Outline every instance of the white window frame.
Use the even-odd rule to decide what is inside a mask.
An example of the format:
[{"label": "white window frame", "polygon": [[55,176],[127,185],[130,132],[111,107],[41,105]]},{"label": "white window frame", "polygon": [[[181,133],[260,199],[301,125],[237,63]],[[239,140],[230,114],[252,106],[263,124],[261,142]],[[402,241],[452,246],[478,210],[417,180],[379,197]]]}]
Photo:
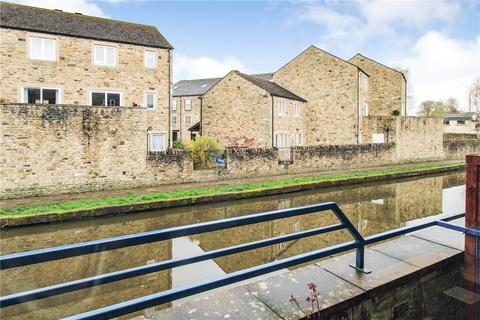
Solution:
[{"label": "white window frame", "polygon": [[[288,140],[288,132],[277,132],[275,135],[275,147],[280,148],[288,148],[289,145]],[[284,146],[280,146],[278,145],[279,137],[280,135],[285,136],[285,144]]]},{"label": "white window frame", "polygon": [[[149,152],[166,151],[167,147],[166,142],[166,133],[164,132],[157,132],[153,131],[155,132],[148,132],[147,139],[147,144],[148,150]],[[152,149],[152,136],[155,135],[163,135],[163,149],[159,150],[156,150]]]},{"label": "white window frame", "polygon": [[62,92],[61,88],[55,87],[47,87],[31,85],[26,85],[21,87],[21,99],[22,103],[28,103],[25,94],[25,89],[29,88],[34,89],[40,89],[40,96],[43,104],[43,90],[47,89],[48,90],[57,90],[58,92],[57,100],[56,104],[61,104],[62,102]]},{"label": "white window frame", "polygon": [[299,102],[295,102],[294,105],[294,117],[300,117],[300,106]]},{"label": "white window frame", "polygon": [[283,116],[286,115],[286,109],[285,100],[283,99],[279,99],[278,110],[278,114],[279,116]]},{"label": "white window frame", "polygon": [[[154,92],[145,92],[144,97],[144,104],[146,108],[150,110],[154,110],[156,108],[157,102],[156,93]],[[153,97],[153,107],[148,107],[148,95],[152,95]]]},{"label": "white window frame", "polygon": [[176,126],[177,124],[177,116],[172,116],[171,119],[171,124],[172,126]]},{"label": "white window frame", "polygon": [[[95,65],[109,67],[116,67],[118,63],[118,59],[117,54],[118,56],[117,46],[112,45],[100,44],[94,44],[93,47],[93,61]],[[114,50],[114,63],[112,64],[107,64],[106,54],[107,52],[107,48],[113,48]],[[98,60],[96,56],[97,48],[102,48],[104,52],[104,60],[103,62]]]},{"label": "white window frame", "polygon": [[[191,111],[192,109],[192,99],[185,99],[184,102],[184,110],[187,111]],[[187,104],[187,101],[189,101],[189,104]],[[187,105],[189,106],[187,109]]]},{"label": "white window frame", "polygon": [[89,105],[92,106],[92,97],[93,93],[104,93],[105,95],[105,102],[104,106],[108,106],[106,96],[108,93],[115,94],[119,94],[120,96],[120,106],[122,106],[124,105],[123,100],[123,93],[120,91],[113,91],[107,90],[109,91],[101,90],[89,90]]},{"label": "white window frame", "polygon": [[[187,125],[191,125],[191,117],[190,115],[186,115],[185,118],[185,124]],[[187,120],[188,118],[188,122]]]},{"label": "white window frame", "polygon": [[[49,37],[33,35],[28,36],[28,57],[33,60],[50,61],[57,61],[58,54],[57,49],[57,40],[58,39]],[[54,45],[54,58],[52,59],[45,58],[45,53],[43,49],[45,48],[45,42],[46,40],[53,41]],[[32,54],[32,48],[33,50],[32,41],[34,39],[40,39],[41,41],[41,57],[33,57]]]},{"label": "white window frame", "polygon": [[297,146],[302,146],[303,144],[303,133],[300,131],[295,131],[294,138],[294,145]]},{"label": "white window frame", "polygon": [[177,111],[177,101],[176,99],[172,99],[171,102],[171,110],[173,111]]},{"label": "white window frame", "polygon": [[[145,68],[154,69],[157,67],[157,53],[155,50],[151,50],[145,49],[144,52],[144,66]],[[153,53],[153,66],[148,65],[147,63],[148,59],[147,60],[147,55],[151,53],[152,55]]]}]

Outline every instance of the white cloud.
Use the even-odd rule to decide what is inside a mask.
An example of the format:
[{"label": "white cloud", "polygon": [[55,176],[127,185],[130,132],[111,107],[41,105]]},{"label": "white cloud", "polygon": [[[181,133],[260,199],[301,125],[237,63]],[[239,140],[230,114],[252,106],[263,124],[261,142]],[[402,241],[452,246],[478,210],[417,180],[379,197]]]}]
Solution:
[{"label": "white cloud", "polygon": [[10,2],[32,6],[45,8],[50,9],[59,9],[68,12],[79,12],[84,14],[93,16],[106,17],[104,13],[96,4],[91,1],[85,0],[47,0],[18,0],[16,1],[8,1]]},{"label": "white cloud", "polygon": [[421,30],[427,28],[432,22],[439,21],[450,24],[454,22],[460,11],[460,4],[443,0],[433,1],[393,1],[371,0],[369,1],[356,1],[350,6],[335,6],[335,2],[331,6],[319,5],[303,5],[302,9],[296,17],[297,21],[314,23],[325,27],[327,32],[322,35],[322,41],[335,41],[338,46],[359,46],[366,40],[377,37],[389,37],[398,40],[400,28]]},{"label": "white cloud", "polygon": [[173,61],[173,80],[176,81],[186,79],[192,79],[216,77],[222,77],[232,70],[238,70],[244,72],[248,72],[241,61],[234,57],[226,57],[220,60],[207,57],[192,57],[182,54],[174,54]]},{"label": "white cloud", "polygon": [[[467,96],[469,87],[476,78],[480,77],[480,35],[474,40],[468,42],[450,38],[436,31],[431,31],[418,39],[413,49],[413,55],[401,61],[400,65],[405,68],[409,68],[410,80],[410,84],[413,90],[416,107],[423,101],[428,100],[443,100],[452,97],[457,98],[463,110],[468,110],[468,104]],[[410,110],[416,112],[417,108]]]}]

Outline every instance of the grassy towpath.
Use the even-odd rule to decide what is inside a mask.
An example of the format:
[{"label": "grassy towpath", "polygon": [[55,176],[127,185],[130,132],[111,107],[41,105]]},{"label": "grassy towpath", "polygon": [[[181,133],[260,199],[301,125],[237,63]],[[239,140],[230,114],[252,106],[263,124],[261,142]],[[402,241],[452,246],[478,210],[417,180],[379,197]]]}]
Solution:
[{"label": "grassy towpath", "polygon": [[[216,201],[221,201],[245,198],[289,192],[341,185],[398,178],[438,172],[442,172],[463,168],[463,162],[451,162],[415,164],[398,166],[348,172],[334,173],[312,173],[308,176],[290,176],[286,178],[276,177],[263,177],[263,181],[243,182],[226,185],[218,185],[198,186],[191,184],[192,188],[184,187],[177,189],[173,186],[158,192],[150,192],[142,193],[140,188],[136,194],[114,195],[101,197],[64,200],[46,203],[34,203],[9,206],[0,208],[0,221],[2,226],[9,225],[14,225],[26,219],[31,223],[47,222],[68,219],[68,215],[77,218],[84,216],[92,216],[162,208]],[[36,216],[40,219],[27,219]],[[42,219],[45,215],[49,218]]]}]

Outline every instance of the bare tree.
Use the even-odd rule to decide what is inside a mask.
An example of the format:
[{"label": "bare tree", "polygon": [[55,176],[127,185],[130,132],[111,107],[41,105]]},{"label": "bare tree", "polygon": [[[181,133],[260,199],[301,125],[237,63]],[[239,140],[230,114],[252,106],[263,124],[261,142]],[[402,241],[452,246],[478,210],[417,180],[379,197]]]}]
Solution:
[{"label": "bare tree", "polygon": [[473,83],[470,88],[469,93],[469,111],[479,113],[480,111],[480,77],[473,82]]}]

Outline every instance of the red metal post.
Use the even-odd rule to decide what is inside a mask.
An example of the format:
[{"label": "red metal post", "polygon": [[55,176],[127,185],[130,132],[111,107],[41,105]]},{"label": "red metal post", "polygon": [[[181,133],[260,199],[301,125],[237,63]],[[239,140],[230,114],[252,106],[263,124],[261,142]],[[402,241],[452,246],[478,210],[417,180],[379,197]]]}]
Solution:
[{"label": "red metal post", "polygon": [[[466,155],[466,162],[467,167],[466,174],[466,197],[465,226],[471,228],[480,229],[480,155]],[[480,285],[480,245],[480,241],[474,237],[469,235],[465,235],[465,289],[471,293],[478,293],[477,289]],[[465,304],[465,319],[478,319],[479,314],[475,304],[471,305]]]}]

